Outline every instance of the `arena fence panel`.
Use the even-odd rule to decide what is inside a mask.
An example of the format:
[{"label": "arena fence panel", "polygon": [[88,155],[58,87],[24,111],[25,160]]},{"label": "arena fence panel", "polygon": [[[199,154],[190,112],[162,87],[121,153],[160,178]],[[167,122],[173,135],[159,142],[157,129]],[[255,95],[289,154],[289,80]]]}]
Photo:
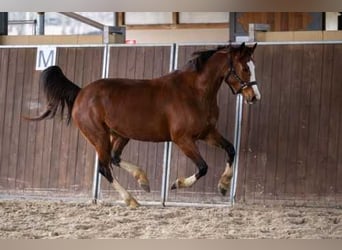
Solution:
[{"label": "arena fence panel", "polygon": [[[34,116],[43,111],[46,101],[39,83],[40,71],[35,71],[37,46],[29,47],[0,47],[0,54],[1,58],[0,73],[1,80],[0,87],[1,103],[0,114],[2,118],[0,124],[0,187],[2,194],[11,193],[18,193],[46,195],[50,197],[71,193],[89,197],[92,183],[94,160],[94,151],[74,126],[68,126],[58,118],[39,122],[29,122],[22,119],[22,115]],[[104,46],[79,46],[75,47],[57,46],[56,64],[60,65],[68,78],[82,87],[88,83],[101,77],[104,52]]]},{"label": "arena fence panel", "polygon": [[342,138],[341,134],[342,122],[342,78],[340,67],[342,63],[342,43],[296,43],[268,44],[258,45],[255,56],[256,64],[256,73],[262,95],[261,102],[254,106],[244,106],[241,146],[241,154],[239,168],[237,198],[240,202],[255,203],[305,204],[329,206],[334,205],[341,205],[342,191],[341,179],[342,173]]},{"label": "arena fence panel", "polygon": [[[342,63],[342,44],[338,42],[312,43],[259,43],[255,53],[256,74],[262,96],[262,100],[254,105],[243,105],[242,124],[236,198],[237,202],[254,203],[341,205],[342,199],[342,140],[342,77],[339,71]],[[36,116],[43,109],[46,102],[39,84],[40,72],[35,70],[35,65],[37,46],[1,46],[0,54],[0,194],[44,195],[50,197],[63,194],[90,198],[92,191],[95,157],[95,151],[74,126],[68,126],[58,118],[39,122],[28,122],[21,119],[22,115]],[[132,140],[125,149],[122,158],[140,166],[146,171],[151,183],[151,194],[143,192],[132,177],[120,169],[116,171],[121,184],[136,195],[139,201],[165,201],[171,203],[229,204],[229,197],[222,197],[217,191],[217,183],[225,165],[226,157],[223,150],[210,147],[199,141],[200,150],[209,166],[207,175],[189,189],[169,190],[171,184],[178,176],[188,176],[194,172],[196,166],[182,154],[174,144],[138,142]],[[57,46],[57,63],[69,78],[81,87],[101,77],[125,77],[142,79],[160,76],[182,66],[191,56],[194,51],[213,47],[217,44],[178,44],[174,45],[161,45]],[[224,83],[219,92],[218,100],[220,108],[219,130],[229,141],[234,142],[236,99]],[[113,201],[118,200],[115,192],[104,179],[101,183],[101,198],[108,198]]]}]

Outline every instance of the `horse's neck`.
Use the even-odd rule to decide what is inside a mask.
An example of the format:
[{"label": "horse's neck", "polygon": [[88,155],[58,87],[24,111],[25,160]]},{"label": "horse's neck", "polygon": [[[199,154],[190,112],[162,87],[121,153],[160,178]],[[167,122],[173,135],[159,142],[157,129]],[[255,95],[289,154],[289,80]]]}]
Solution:
[{"label": "horse's neck", "polygon": [[222,84],[223,76],[223,72],[226,66],[225,63],[227,62],[222,60],[227,60],[224,56],[220,55],[214,55],[212,59],[211,57],[204,68],[199,74],[197,78],[196,84],[198,89],[201,89],[202,94],[206,96],[206,98],[210,99],[211,100],[216,100],[217,93]]}]

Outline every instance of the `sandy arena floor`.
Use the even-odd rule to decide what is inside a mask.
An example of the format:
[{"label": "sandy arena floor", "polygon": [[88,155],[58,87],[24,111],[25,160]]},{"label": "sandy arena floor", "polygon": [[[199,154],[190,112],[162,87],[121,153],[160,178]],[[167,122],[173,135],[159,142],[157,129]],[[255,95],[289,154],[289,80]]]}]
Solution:
[{"label": "sandy arena floor", "polygon": [[217,207],[213,208],[203,207],[177,207],[143,206],[133,211],[123,206],[103,203],[96,205],[89,203],[53,201],[28,201],[0,200],[0,239],[43,239],[70,238],[85,239],[106,238],[115,239],[119,238],[140,239],[145,238],[150,239],[154,238],[163,239],[250,239],[263,238],[282,239],[287,238],[332,239],[342,239],[342,209],[326,208],[313,208],[272,206],[268,207],[255,205],[251,206]]}]

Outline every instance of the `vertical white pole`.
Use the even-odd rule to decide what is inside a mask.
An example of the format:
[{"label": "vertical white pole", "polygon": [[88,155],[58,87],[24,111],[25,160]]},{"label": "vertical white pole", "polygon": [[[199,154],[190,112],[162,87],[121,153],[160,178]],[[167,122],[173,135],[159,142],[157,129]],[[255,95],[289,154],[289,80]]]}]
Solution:
[{"label": "vertical white pole", "polygon": [[[165,142],[164,145],[163,167],[162,179],[161,196],[162,205],[165,206],[165,202],[166,202],[168,198],[168,194],[169,188],[168,190],[169,185],[170,169],[171,160],[172,146],[172,142]],[[177,62],[178,46],[174,43],[171,48],[170,55],[170,63],[169,70],[170,72],[176,69],[177,67]]]},{"label": "vertical white pole", "polygon": [[93,181],[92,198],[93,203],[96,204],[99,196],[100,194],[100,182],[101,180],[99,172],[98,158],[98,154],[96,153],[95,157],[94,168]]},{"label": "vertical white pole", "polygon": [[[99,171],[99,165],[98,158],[98,154],[96,153],[94,165],[93,184],[92,193],[93,203],[96,204],[100,194],[101,178]],[[107,42],[104,47],[103,61],[102,76],[104,78],[108,77],[109,61],[109,47]]]},{"label": "vertical white pole", "polygon": [[238,94],[236,99],[236,103],[235,124],[234,141],[234,145],[236,152],[235,159],[233,165],[233,175],[231,183],[230,194],[230,199],[231,205],[234,205],[235,201],[236,190],[237,182],[238,171],[239,155],[240,150],[241,130],[242,114],[243,102],[243,98],[241,94]]}]

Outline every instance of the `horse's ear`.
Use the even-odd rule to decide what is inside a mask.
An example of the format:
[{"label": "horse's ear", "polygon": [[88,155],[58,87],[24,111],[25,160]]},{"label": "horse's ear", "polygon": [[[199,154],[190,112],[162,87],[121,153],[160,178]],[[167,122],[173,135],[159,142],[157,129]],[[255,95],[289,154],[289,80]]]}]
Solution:
[{"label": "horse's ear", "polygon": [[244,50],[246,46],[244,41],[240,46],[240,50],[241,52],[244,51]]},{"label": "horse's ear", "polygon": [[256,42],[252,48],[252,52],[254,52],[255,48],[257,47],[257,43]]}]

